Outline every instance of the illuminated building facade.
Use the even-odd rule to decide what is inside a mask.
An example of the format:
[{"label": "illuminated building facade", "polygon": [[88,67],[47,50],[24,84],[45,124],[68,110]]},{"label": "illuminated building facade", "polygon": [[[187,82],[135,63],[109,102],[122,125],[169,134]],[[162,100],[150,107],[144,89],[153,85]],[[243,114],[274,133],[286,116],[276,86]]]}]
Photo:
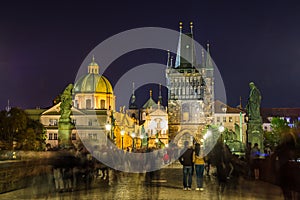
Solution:
[{"label": "illuminated building facade", "polygon": [[209,51],[209,45],[207,45],[207,52],[204,56],[205,49],[202,49],[202,56],[201,63],[197,65],[195,46],[193,38],[193,27],[191,22],[191,29],[190,33],[182,34],[182,24],[180,24],[180,33],[176,58],[175,65],[173,64],[173,60],[168,53],[168,62],[166,72],[168,92],[168,113],[169,135],[172,140],[179,145],[182,145],[183,141],[187,140],[192,142],[193,138],[199,141],[202,137],[201,131],[208,125],[213,124],[214,114],[214,77],[213,72],[214,70]]}]

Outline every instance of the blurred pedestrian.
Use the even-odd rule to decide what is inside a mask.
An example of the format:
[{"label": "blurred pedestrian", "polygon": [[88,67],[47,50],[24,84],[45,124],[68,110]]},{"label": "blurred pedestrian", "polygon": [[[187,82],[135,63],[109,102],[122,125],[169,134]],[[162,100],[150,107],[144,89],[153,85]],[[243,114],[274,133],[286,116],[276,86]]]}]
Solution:
[{"label": "blurred pedestrian", "polygon": [[255,143],[253,148],[251,149],[251,153],[250,157],[252,165],[252,169],[254,170],[254,174],[255,180],[258,180],[259,178],[259,164],[260,150],[258,146],[258,143]]}]

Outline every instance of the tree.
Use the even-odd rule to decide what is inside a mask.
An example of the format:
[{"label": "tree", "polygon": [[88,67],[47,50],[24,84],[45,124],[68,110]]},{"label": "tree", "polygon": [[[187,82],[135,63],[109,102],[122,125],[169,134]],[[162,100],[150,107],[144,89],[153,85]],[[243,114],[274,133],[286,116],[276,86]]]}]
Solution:
[{"label": "tree", "polygon": [[16,149],[33,150],[41,150],[45,142],[45,134],[44,129],[42,124],[29,118],[24,110],[17,108],[13,107],[8,111],[0,111],[0,139],[3,144],[5,149],[13,149],[13,142],[16,141],[17,143]]},{"label": "tree", "polygon": [[265,144],[269,144],[273,149],[281,143],[284,142],[285,138],[291,133],[291,128],[289,127],[287,122],[283,119],[278,117],[274,117],[271,121],[271,125],[272,131],[270,132],[265,131],[264,134],[264,142]]}]

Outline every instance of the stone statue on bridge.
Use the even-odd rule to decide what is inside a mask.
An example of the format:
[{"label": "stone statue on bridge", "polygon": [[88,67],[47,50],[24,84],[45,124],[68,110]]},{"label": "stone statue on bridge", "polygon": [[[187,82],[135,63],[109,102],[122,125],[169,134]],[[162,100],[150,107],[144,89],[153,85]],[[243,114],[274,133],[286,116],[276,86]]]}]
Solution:
[{"label": "stone statue on bridge", "polygon": [[260,92],[253,82],[248,83],[251,90],[250,89],[250,94],[248,100],[247,107],[246,105],[246,110],[248,115],[248,119],[251,120],[261,120],[260,111],[261,97],[262,99],[261,94]]},{"label": "stone statue on bridge", "polygon": [[59,121],[58,132],[58,140],[59,144],[58,144],[60,148],[68,148],[72,146],[71,135],[72,130],[74,126],[71,122],[71,117],[70,119],[72,104],[72,96],[73,84],[69,84],[66,88],[61,96],[60,112],[61,114]]},{"label": "stone statue on bridge", "polygon": [[260,149],[263,149],[263,135],[262,122],[262,118],[260,114],[260,106],[262,97],[260,92],[253,82],[249,82],[250,92],[248,100],[246,107],[246,110],[248,118],[247,123],[247,142],[251,142],[253,144],[258,143]]}]

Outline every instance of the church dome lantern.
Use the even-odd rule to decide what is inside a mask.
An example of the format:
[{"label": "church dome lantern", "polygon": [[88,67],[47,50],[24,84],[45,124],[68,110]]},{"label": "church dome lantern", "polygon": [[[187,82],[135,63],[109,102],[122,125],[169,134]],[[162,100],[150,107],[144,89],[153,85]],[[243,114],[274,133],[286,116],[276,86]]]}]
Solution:
[{"label": "church dome lantern", "polygon": [[74,86],[74,106],[80,109],[115,109],[115,99],[112,85],[107,78],[99,74],[99,65],[95,61],[94,55],[92,61],[88,66],[88,73],[77,80]]}]

